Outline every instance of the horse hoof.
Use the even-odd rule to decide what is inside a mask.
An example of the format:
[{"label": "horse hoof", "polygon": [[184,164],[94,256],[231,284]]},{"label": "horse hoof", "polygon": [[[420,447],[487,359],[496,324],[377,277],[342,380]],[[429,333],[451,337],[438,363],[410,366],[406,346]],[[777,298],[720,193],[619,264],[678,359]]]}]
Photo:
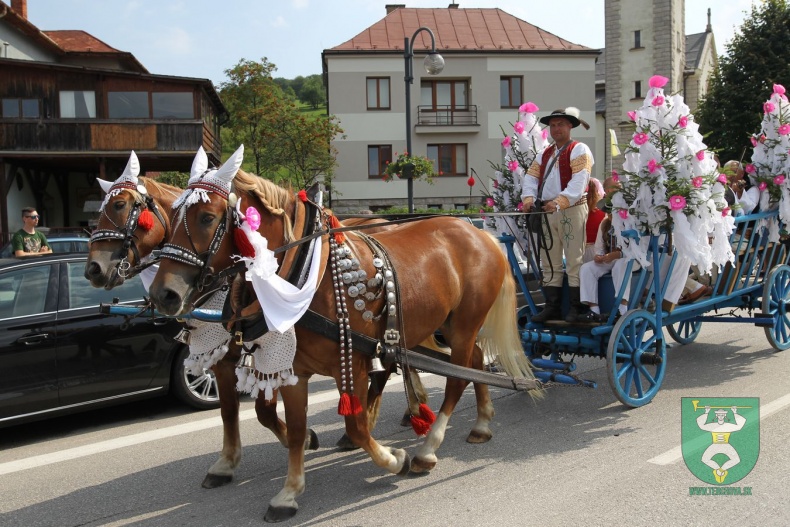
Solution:
[{"label": "horse hoof", "polygon": [[436,461],[427,461],[417,457],[412,460],[411,465],[411,471],[418,474],[430,472],[436,465]]},{"label": "horse hoof", "polygon": [[281,506],[277,507],[269,506],[269,507],[263,519],[267,522],[274,523],[284,521],[291,518],[296,514],[298,509],[295,507],[291,507]]},{"label": "horse hoof", "polygon": [[401,469],[397,474],[399,476],[404,476],[408,475],[411,469],[411,461],[410,456],[406,453],[404,458],[403,465]]},{"label": "horse hoof", "polygon": [[354,444],[350,439],[346,433],[337,441],[336,446],[341,450],[354,450],[360,448]]},{"label": "horse hoof", "polygon": [[309,434],[309,438],[306,444],[306,450],[317,450],[319,447],[319,442],[317,434],[311,429],[308,429]]},{"label": "horse hoof", "polygon": [[400,426],[405,427],[412,427],[411,416],[409,413],[405,413],[407,414],[404,414],[400,423]]},{"label": "horse hoof", "polygon": [[474,430],[472,430],[469,434],[466,440],[469,443],[478,444],[487,442],[491,439],[493,435],[490,431],[486,432],[482,432]]},{"label": "horse hoof", "polygon": [[202,483],[202,487],[207,489],[211,489],[215,488],[229,484],[232,480],[232,475],[222,475],[212,474],[208,473],[205,477]]}]

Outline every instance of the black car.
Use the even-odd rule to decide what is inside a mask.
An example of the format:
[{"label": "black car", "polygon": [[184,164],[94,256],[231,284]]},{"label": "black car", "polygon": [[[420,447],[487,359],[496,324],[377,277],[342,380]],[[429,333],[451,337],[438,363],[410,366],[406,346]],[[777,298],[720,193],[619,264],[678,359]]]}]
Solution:
[{"label": "black car", "polygon": [[93,288],[83,275],[87,254],[55,254],[33,258],[0,260],[0,427],[170,393],[197,409],[218,407],[216,383],[211,371],[197,377],[186,374],[183,363],[189,348],[173,340],[181,325],[173,319],[143,317],[132,319],[126,325],[124,318],[99,314],[99,304],[118,298],[121,304],[140,303],[145,293],[139,276],[110,291]]}]

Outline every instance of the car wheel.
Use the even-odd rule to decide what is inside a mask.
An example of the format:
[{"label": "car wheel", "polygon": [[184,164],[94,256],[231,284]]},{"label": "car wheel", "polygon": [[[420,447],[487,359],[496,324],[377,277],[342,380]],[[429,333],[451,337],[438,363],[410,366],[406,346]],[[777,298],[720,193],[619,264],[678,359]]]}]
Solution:
[{"label": "car wheel", "polygon": [[188,347],[181,347],[173,363],[171,381],[171,391],[175,397],[193,408],[201,410],[219,408],[219,399],[217,383],[213,370],[204,369],[200,375],[194,375],[187,371],[184,365],[184,361],[189,355]]}]

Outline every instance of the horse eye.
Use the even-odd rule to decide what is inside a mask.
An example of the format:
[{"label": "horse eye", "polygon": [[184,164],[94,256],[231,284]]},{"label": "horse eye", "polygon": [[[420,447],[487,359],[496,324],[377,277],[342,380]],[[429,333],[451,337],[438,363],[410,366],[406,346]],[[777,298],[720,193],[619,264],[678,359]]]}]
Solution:
[{"label": "horse eye", "polygon": [[200,222],[204,225],[209,225],[213,223],[216,217],[215,215],[211,214],[206,214],[202,216]]},{"label": "horse eye", "polygon": [[119,211],[126,207],[126,202],[122,200],[116,200],[113,205],[115,209],[115,210]]}]

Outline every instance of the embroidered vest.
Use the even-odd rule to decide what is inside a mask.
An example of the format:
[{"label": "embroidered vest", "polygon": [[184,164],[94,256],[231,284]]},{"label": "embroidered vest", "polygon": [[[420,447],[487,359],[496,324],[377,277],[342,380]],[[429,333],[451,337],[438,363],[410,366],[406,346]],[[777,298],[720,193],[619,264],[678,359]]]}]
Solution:
[{"label": "embroidered vest", "polygon": [[[560,179],[561,185],[561,191],[565,190],[572,177],[570,159],[571,153],[578,142],[572,140],[569,145],[562,151],[559,158],[556,162],[559,166]],[[539,186],[545,175],[545,169],[556,149],[556,145],[552,145],[544,151],[541,162],[540,169]]]}]

